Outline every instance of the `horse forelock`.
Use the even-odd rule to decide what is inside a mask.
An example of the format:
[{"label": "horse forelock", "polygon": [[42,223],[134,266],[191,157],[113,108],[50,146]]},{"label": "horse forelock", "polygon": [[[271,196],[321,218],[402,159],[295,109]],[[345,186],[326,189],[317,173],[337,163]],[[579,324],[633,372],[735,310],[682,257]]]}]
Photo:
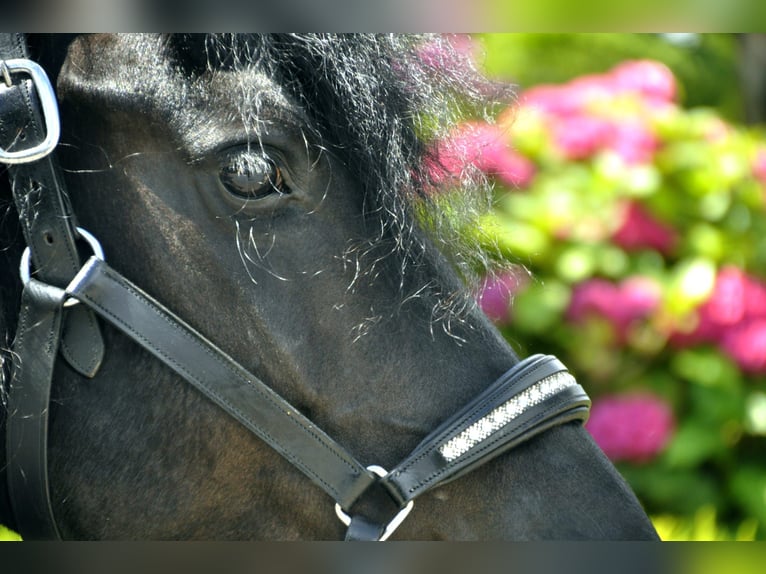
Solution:
[{"label": "horse forelock", "polygon": [[[448,135],[467,113],[490,119],[498,105],[506,105],[513,95],[509,87],[489,81],[479,73],[468,55],[443,36],[357,35],[170,35],[165,46],[174,66],[189,78],[198,78],[221,71],[258,68],[306,112],[310,132],[354,174],[364,190],[371,227],[379,231],[366,243],[353,245],[345,255],[351,265],[364,270],[360,277],[375,277],[378,263],[392,255],[399,263],[403,285],[405,271],[416,268],[424,258],[445,255],[470,287],[477,286],[479,277],[504,263],[478,241],[458,232],[456,225],[489,207],[492,201],[491,184],[477,172],[466,169],[459,193],[451,193],[447,208],[441,186],[455,186],[455,179],[433,174],[441,166],[433,144]],[[474,300],[461,295],[461,288],[437,289],[424,283],[412,285],[402,292],[403,299],[432,295],[435,317],[451,320]],[[246,108],[257,109],[261,92],[253,91],[253,97],[242,100]]]},{"label": "horse forelock", "polygon": [[[382,262],[396,266],[402,288],[402,301],[428,297],[435,315],[446,326],[473,302],[461,285],[433,285],[427,273],[418,279],[422,261],[446,258],[470,287],[479,283],[475,280],[499,263],[497,257],[468,234],[458,232],[458,222],[488,208],[492,200],[491,187],[486,179],[469,175],[461,180],[461,193],[451,193],[447,208],[439,185],[455,186],[455,179],[433,177],[440,164],[432,144],[447,135],[465,117],[465,110],[489,118],[497,105],[505,105],[512,96],[508,87],[489,82],[473,67],[469,57],[442,36],[274,34],[182,34],[109,37],[92,37],[72,51],[68,81],[77,81],[77,68],[87,63],[87,75],[98,78],[93,89],[116,93],[123,99],[115,103],[145,105],[156,98],[170,111],[182,110],[188,99],[198,97],[229,71],[255,70],[278,90],[239,85],[240,94],[222,94],[237,102],[239,119],[246,121],[259,114],[265,96],[277,103],[263,106],[271,111],[290,108],[280,98],[295,103],[305,116],[301,127],[311,133],[318,146],[333,152],[362,185],[370,228],[377,230],[367,241],[350,245],[343,257],[359,272],[355,279],[373,281]],[[205,140],[205,118],[189,119],[190,114],[172,113],[164,120],[197,122],[193,128],[180,129],[197,145]],[[116,53],[122,70],[119,74],[100,51]],[[211,115],[210,125],[218,119]]]}]

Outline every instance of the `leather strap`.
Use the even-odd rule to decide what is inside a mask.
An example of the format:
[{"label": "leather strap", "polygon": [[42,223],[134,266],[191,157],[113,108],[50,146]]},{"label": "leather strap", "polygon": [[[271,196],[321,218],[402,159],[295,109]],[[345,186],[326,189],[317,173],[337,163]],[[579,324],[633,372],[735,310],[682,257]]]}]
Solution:
[{"label": "leather strap", "polygon": [[433,487],[455,479],[522,442],[555,425],[574,420],[587,421],[590,404],[587,394],[568,373],[565,366],[553,356],[535,355],[519,363],[434,431],[403,461],[384,478],[383,482],[401,506]]},{"label": "leather strap", "polygon": [[344,540],[347,541],[377,541],[381,539],[385,530],[385,526],[371,521],[362,515],[357,515],[351,518]]},{"label": "leather strap", "polygon": [[64,290],[31,279],[22,292],[21,310],[17,332],[13,345],[13,353],[22,360],[14,360],[8,400],[9,407],[6,425],[7,477],[10,498],[17,527],[26,540],[58,539],[59,535],[53,515],[48,486],[47,453],[48,414],[53,370],[59,346],[63,303],[66,294]]},{"label": "leather strap", "polygon": [[[37,278],[46,283],[64,288],[81,266],[75,241],[75,225],[67,204],[62,177],[52,153],[41,159],[28,163],[13,164],[7,167],[15,202],[26,241],[30,248]],[[31,147],[45,139],[46,128],[37,92],[32,81],[23,74],[11,74],[12,85],[8,86],[0,76],[0,147],[8,151]],[[66,314],[61,352],[71,366],[85,376],[94,377],[103,359],[104,346],[99,327],[93,314],[84,308],[72,308]],[[0,34],[0,61],[28,57],[23,34]]]},{"label": "leather strap", "polygon": [[296,466],[345,508],[351,507],[356,500],[377,478],[320,429],[254,375],[248,372],[212,343],[139,288],[110,268],[104,261],[91,257],[66,291],[161,360]]},{"label": "leather strap", "polygon": [[[299,468],[345,509],[350,508],[376,479],[351,455],[282,398],[167,309],[96,257],[91,257],[66,291],[125,333],[164,362]],[[401,463],[380,480],[400,507],[424,492],[456,478],[521,442],[556,424],[568,421],[586,419],[590,402],[583,390],[555,357],[537,355],[522,361],[432,433]],[[361,516],[351,517],[348,536],[358,540],[383,529]]]}]

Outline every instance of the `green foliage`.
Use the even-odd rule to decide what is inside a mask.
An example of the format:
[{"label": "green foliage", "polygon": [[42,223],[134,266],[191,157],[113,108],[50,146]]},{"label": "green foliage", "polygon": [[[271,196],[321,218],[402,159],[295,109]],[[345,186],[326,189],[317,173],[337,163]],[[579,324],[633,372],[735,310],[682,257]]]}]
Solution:
[{"label": "green foliage", "polygon": [[[718,523],[715,508],[711,506],[703,506],[693,514],[691,518],[686,518],[669,515],[658,515],[651,518],[662,540],[667,541],[750,541],[754,540],[757,529],[757,523],[751,519],[746,520],[734,529],[728,528]],[[746,570],[734,567],[729,562],[724,570],[742,573]],[[758,570],[748,568],[748,571],[757,572]],[[720,570],[710,570],[710,572],[720,572]]]},{"label": "green foliage", "polygon": [[736,57],[737,46],[735,37],[730,34],[687,35],[675,42],[660,34],[540,34],[521,33],[517,34],[483,34],[478,36],[484,49],[484,67],[488,73],[496,77],[516,84],[521,88],[550,83],[561,83],[582,75],[604,72],[624,60],[649,59],[661,62],[668,66],[679,80],[682,87],[681,101],[687,108],[714,107],[731,120],[741,120],[743,116],[742,102],[738,89],[739,81]]},{"label": "green foliage", "polygon": [[21,541],[21,537],[15,532],[0,524],[0,542]]},{"label": "green foliage", "polygon": [[[724,118],[737,117],[735,41],[727,35],[706,36],[683,48],[652,35],[487,35],[481,36],[488,69],[499,78],[513,79],[524,87],[559,82],[553,97],[532,89],[521,92],[518,105],[496,119],[517,167],[522,160],[533,168],[511,182],[496,159],[497,169],[484,171],[496,181],[496,203],[490,211],[457,227],[475,242],[497,250],[509,262],[524,267],[524,281],[511,280],[513,295],[497,325],[519,353],[554,352],[570,367],[594,400],[594,417],[599,404],[640,393],[671,410],[674,424],[656,423],[662,407],[633,406],[637,420],[610,420],[607,406],[602,412],[615,432],[591,431],[639,496],[665,539],[723,540],[766,539],[766,171],[766,141],[761,128],[746,128]],[[614,451],[615,435],[631,425],[656,424],[654,442],[626,444]],[[662,60],[669,68],[649,63],[621,68],[623,87],[611,67],[634,58]],[[570,78],[587,73],[597,82],[588,88]]]}]

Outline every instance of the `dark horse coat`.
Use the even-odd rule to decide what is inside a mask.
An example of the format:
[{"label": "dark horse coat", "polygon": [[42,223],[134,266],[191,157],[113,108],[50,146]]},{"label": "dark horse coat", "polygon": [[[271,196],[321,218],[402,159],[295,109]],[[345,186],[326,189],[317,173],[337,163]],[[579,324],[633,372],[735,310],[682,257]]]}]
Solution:
[{"label": "dark horse coat", "polygon": [[[63,128],[58,154],[78,224],[100,239],[110,265],[157,298],[261,379],[366,464],[392,467],[443,421],[519,360],[500,335],[470,301],[462,281],[483,257],[451,241],[435,224],[424,230],[413,214],[432,208],[434,159],[423,142],[447,127],[453,99],[472,105],[497,88],[460,68],[445,70],[418,57],[418,39],[356,36],[189,36],[121,35],[32,38],[32,50],[56,83]],[[62,359],[57,362],[50,413],[49,461],[52,507],[62,537],[84,539],[339,539],[345,529],[333,514],[332,502],[301,473],[154,358],[108,325],[102,325],[106,354],[97,376],[85,380]],[[423,495],[394,537],[405,539],[637,539],[657,536],[632,492],[578,423],[555,427],[461,478]],[[3,182],[2,314],[0,328],[10,342],[18,309],[20,236],[6,186]]]}]

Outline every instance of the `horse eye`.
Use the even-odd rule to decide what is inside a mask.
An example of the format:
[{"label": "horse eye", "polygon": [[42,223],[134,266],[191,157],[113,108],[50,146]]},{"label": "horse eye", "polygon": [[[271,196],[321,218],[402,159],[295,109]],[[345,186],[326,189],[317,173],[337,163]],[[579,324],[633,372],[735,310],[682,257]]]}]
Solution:
[{"label": "horse eye", "polygon": [[244,154],[235,158],[221,169],[219,178],[229,192],[239,197],[247,199],[259,199],[275,193],[283,194],[288,193],[279,167],[272,161],[266,157],[249,154]]}]

